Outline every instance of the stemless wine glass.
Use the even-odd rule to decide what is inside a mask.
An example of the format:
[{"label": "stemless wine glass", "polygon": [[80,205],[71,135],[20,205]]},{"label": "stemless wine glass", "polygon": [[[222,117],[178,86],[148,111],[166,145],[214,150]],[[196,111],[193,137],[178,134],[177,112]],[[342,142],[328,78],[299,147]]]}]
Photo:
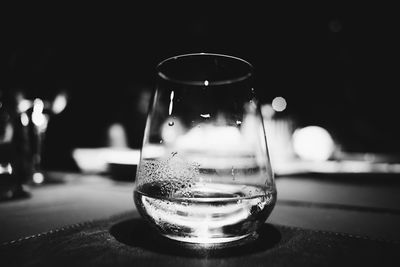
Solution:
[{"label": "stemless wine glass", "polygon": [[270,214],[275,204],[277,195],[269,158],[262,117],[253,86],[253,68],[251,64],[239,58],[226,55],[206,53],[196,53],[176,56],[162,61],[157,67],[157,84],[149,111],[135,184],[134,199],[137,208],[141,215],[164,236],[174,240],[200,244],[217,244],[242,240],[246,237],[257,235],[257,231]]}]

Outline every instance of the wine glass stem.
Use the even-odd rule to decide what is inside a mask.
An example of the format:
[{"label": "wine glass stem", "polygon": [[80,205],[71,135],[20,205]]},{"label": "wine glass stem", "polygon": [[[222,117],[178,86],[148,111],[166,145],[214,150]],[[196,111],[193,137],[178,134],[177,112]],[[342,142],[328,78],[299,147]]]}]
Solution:
[{"label": "wine glass stem", "polygon": [[36,140],[35,140],[36,145],[35,150],[33,157],[33,173],[40,173],[42,169],[42,159],[43,141],[46,129],[45,128],[41,128],[37,126],[35,126],[34,136]]}]

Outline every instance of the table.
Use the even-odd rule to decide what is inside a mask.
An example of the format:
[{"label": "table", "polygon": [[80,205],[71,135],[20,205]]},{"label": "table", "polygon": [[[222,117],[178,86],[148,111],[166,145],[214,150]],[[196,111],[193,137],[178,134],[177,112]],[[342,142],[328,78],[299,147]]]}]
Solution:
[{"label": "table", "polygon": [[[343,174],[339,175],[307,174],[277,177],[276,181],[278,193],[278,201],[267,223],[304,229],[311,229],[322,233],[326,231],[333,232],[343,235],[400,243],[400,232],[398,228],[400,224],[400,176],[394,175],[359,175]],[[106,175],[74,173],[62,173],[55,172],[49,174],[54,180],[62,182],[46,184],[32,188],[32,198],[4,202],[0,203],[0,243],[7,243],[11,241],[42,233],[87,221],[103,219],[125,212],[136,212],[132,199],[133,181],[117,181]]]},{"label": "table", "polygon": [[[278,193],[278,201],[268,221],[272,223],[317,230],[340,232],[383,239],[400,240],[400,231],[398,227],[400,223],[400,177],[392,176],[376,175],[381,181],[375,180],[342,176],[325,178],[317,175],[304,175],[298,176],[277,177],[276,182]],[[0,203],[0,242],[5,242],[79,222],[105,218],[123,212],[135,210],[132,197],[133,187],[133,182],[115,181],[108,176],[91,174],[65,173],[50,173],[50,175],[65,182],[32,187],[32,198]]]}]

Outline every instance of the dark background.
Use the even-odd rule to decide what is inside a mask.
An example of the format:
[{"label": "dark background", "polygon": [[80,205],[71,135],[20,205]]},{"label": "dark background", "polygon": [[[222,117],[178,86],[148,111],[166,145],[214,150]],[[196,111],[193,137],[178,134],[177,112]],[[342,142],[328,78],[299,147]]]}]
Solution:
[{"label": "dark background", "polygon": [[153,83],[154,68],[159,61],[174,55],[196,52],[208,52],[228,54],[246,59],[254,65],[256,73],[256,89],[262,103],[270,103],[275,96],[284,96],[288,102],[286,113],[296,118],[299,125],[317,124],[327,128],[348,152],[399,153],[400,149],[398,118],[400,107],[397,94],[399,88],[398,27],[398,16],[393,6],[328,2],[323,5],[283,3],[279,5],[263,1],[257,4],[243,1],[240,5],[193,1],[189,4],[161,5],[161,1],[145,5],[134,4],[127,6],[108,5],[76,6],[22,6],[2,8],[0,88],[4,90],[22,89],[30,96],[54,96],[58,90],[67,90],[70,96],[68,105],[65,111],[50,121],[46,150],[48,167],[69,168],[68,155],[73,147],[95,147],[104,145],[106,127],[117,120],[127,126],[130,138],[130,146],[139,148],[144,124],[144,117],[137,108],[141,92],[151,90]]}]

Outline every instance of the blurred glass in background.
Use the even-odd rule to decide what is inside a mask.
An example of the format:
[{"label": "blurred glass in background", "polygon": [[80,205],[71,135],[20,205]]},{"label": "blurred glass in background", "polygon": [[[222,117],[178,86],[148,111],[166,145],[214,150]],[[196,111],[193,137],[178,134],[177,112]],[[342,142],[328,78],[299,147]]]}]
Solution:
[{"label": "blurred glass in background", "polygon": [[0,182],[2,185],[2,194],[3,198],[11,198],[28,195],[28,185],[42,184],[46,179],[42,164],[43,144],[46,134],[47,126],[51,117],[60,113],[64,110],[67,104],[67,93],[61,90],[54,98],[42,99],[38,97],[28,98],[26,93],[22,90],[16,89],[14,90],[4,90],[0,91],[0,162],[2,167],[0,171],[2,178]]},{"label": "blurred glass in background", "polygon": [[41,94],[37,94],[30,96],[22,91],[16,92],[17,108],[22,126],[26,127],[27,135],[26,143],[25,145],[27,150],[32,151],[29,160],[29,164],[31,164],[31,179],[34,184],[42,184],[46,179],[42,164],[44,143],[47,131],[48,123],[54,116],[59,114],[66,108],[68,99],[67,91],[61,90],[54,96],[45,98]]}]

